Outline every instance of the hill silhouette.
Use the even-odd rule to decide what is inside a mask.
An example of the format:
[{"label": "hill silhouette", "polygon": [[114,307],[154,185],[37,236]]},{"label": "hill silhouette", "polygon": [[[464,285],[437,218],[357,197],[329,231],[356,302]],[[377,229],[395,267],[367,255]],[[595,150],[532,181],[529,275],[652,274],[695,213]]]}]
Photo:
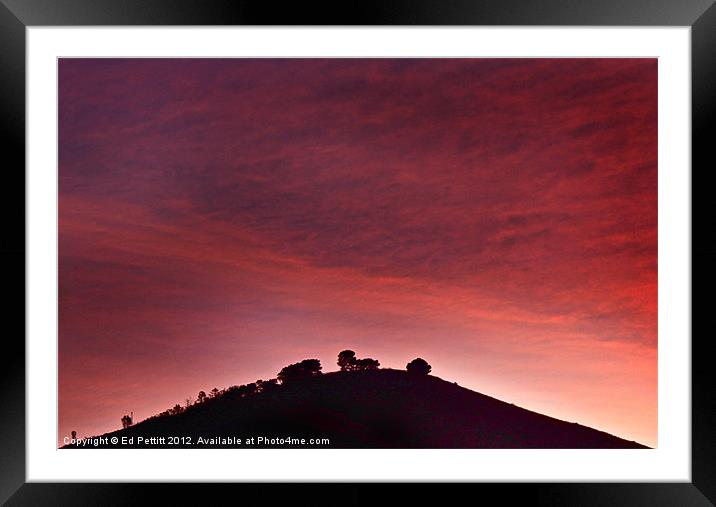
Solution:
[{"label": "hill silhouette", "polygon": [[[254,445],[245,443],[248,437],[309,439],[322,438],[331,439],[328,445],[289,445],[293,448],[621,448],[647,448],[642,445],[581,425],[555,419],[467,389],[430,375],[417,375],[394,369],[373,369],[362,371],[332,372],[266,388],[248,397],[235,388],[174,415],[162,415],[102,436],[106,441],[97,446],[105,448],[119,447],[164,448],[173,446],[160,443],[145,443],[152,437],[190,437],[193,445],[202,437],[206,442],[194,447],[289,447],[254,441]],[[111,444],[111,437],[135,437],[132,445]],[[241,443],[219,441],[221,437],[241,438]],[[141,436],[145,440],[140,445],[136,438]]]}]

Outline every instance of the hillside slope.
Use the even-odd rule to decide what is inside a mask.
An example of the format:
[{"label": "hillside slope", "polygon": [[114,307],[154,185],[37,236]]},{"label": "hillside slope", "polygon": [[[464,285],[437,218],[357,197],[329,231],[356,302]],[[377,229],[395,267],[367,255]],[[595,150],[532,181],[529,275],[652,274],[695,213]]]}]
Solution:
[{"label": "hillside slope", "polygon": [[[243,398],[229,394],[192,407],[184,413],[149,419],[128,428],[104,435],[104,437],[135,437],[134,447],[167,447],[167,445],[138,445],[136,437],[190,437],[194,446],[200,438],[234,437],[243,439],[241,445],[203,444],[199,447],[266,447],[262,444],[246,445],[246,438],[253,437],[329,438],[331,443],[320,447],[341,448],[645,448],[641,445],[591,428],[542,415],[461,387],[433,376],[414,376],[404,371],[382,369],[373,371],[329,373],[294,384],[280,386],[274,390]],[[117,447],[109,442],[99,447]]]}]

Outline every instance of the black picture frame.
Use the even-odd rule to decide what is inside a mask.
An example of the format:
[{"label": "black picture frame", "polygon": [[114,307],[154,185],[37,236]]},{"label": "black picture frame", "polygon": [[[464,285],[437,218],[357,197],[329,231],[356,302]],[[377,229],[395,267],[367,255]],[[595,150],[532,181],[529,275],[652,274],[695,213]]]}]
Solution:
[{"label": "black picture frame", "polygon": [[[697,185],[716,164],[711,123],[716,117],[716,7],[713,0],[369,0],[351,4],[339,2],[288,2],[219,0],[0,0],[0,140],[2,144],[5,197],[2,201],[4,233],[0,248],[6,297],[5,321],[16,325],[4,335],[0,432],[0,501],[13,505],[128,505],[161,499],[161,504],[188,503],[194,494],[207,501],[207,487],[236,499],[261,494],[264,502],[286,493],[268,484],[238,485],[25,483],[25,430],[25,222],[19,220],[19,208],[24,210],[25,162],[25,29],[32,26],[97,25],[458,25],[691,26],[692,114],[692,190],[707,191],[707,185]],[[498,497],[501,503],[526,502],[547,505],[716,505],[716,392],[710,352],[714,350],[711,333],[692,333],[692,483],[487,484],[451,485],[449,491],[475,498]],[[294,492],[307,500],[339,494],[343,504],[373,503],[375,485],[345,484],[340,493],[327,493],[321,485],[294,485]],[[691,251],[704,257],[695,285],[705,287],[712,284],[716,249],[694,238]],[[710,205],[692,196],[693,225],[714,225]],[[426,498],[426,485],[412,485],[409,493]],[[691,310],[709,304],[708,299],[694,299]],[[431,490],[442,495],[447,493],[443,487]]]}]

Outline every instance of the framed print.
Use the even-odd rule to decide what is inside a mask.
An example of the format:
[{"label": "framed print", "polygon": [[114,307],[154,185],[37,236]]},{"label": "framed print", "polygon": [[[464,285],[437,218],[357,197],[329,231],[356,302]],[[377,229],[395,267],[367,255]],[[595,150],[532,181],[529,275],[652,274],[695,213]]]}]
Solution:
[{"label": "framed print", "polygon": [[[128,503],[148,491],[137,482],[223,482],[273,495],[273,482],[350,483],[341,494],[357,503],[373,494],[370,482],[463,483],[503,499],[555,504],[709,505],[714,502],[713,406],[708,337],[692,331],[692,225],[709,211],[692,207],[692,167],[713,165],[707,129],[713,106],[716,7],[710,2],[540,3],[540,9],[522,2],[364,3],[350,17],[318,4],[278,9],[246,3],[144,2],[131,4],[3,0],[2,17],[4,135],[12,188],[24,186],[24,203],[7,200],[7,214],[24,204],[24,223],[12,222],[5,256],[8,280],[22,285],[25,298],[12,298],[7,314],[24,321],[8,352],[3,457],[3,499],[14,505]],[[188,500],[184,485],[168,494]]]}]

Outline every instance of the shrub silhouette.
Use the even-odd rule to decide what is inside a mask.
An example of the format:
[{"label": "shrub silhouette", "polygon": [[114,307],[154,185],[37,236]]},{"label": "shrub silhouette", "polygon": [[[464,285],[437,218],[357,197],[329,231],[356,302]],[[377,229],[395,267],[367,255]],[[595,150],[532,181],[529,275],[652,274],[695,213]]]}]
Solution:
[{"label": "shrub silhouette", "polygon": [[321,374],[322,367],[319,359],[307,359],[300,362],[289,365],[285,367],[278,373],[277,378],[282,384],[285,383],[317,376]]},{"label": "shrub silhouette", "polygon": [[207,397],[206,393],[203,390],[199,392],[197,398],[197,403],[201,403],[205,402]]},{"label": "shrub silhouette", "polygon": [[225,393],[231,397],[236,397],[241,398],[255,394],[257,391],[258,387],[256,383],[251,383],[251,384],[236,386],[232,386],[225,390]]},{"label": "shrub silhouette", "polygon": [[77,432],[73,430],[71,433],[71,438],[74,440],[76,440],[77,436]]},{"label": "shrub silhouette", "polygon": [[420,358],[416,358],[408,363],[406,366],[407,373],[418,375],[428,375],[431,371],[431,366],[424,359]]},{"label": "shrub silhouette", "polygon": [[265,381],[261,380],[256,381],[257,388],[259,392],[269,392],[273,390],[278,387],[278,383],[277,379],[270,379]]},{"label": "shrub silhouette", "polygon": [[357,371],[372,370],[378,369],[380,365],[379,361],[371,358],[363,358],[355,361],[354,366],[353,364],[353,369]]},{"label": "shrub silhouette", "polygon": [[352,370],[356,360],[355,352],[351,350],[343,350],[338,355],[338,359],[337,363],[341,371],[350,371]]}]

